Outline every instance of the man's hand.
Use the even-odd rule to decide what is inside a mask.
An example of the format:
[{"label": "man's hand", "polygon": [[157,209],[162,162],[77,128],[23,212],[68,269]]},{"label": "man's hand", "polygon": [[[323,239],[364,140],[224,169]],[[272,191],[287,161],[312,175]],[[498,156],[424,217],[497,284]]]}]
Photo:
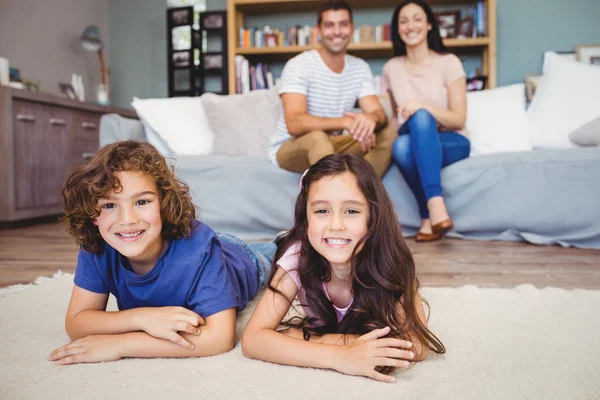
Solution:
[{"label": "man's hand", "polygon": [[168,340],[183,347],[194,349],[194,345],[176,332],[186,332],[195,335],[200,335],[200,326],[206,325],[204,319],[196,313],[183,307],[173,307],[140,308],[136,317],[142,330],[154,337]]},{"label": "man's hand", "polygon": [[410,100],[405,103],[399,107],[397,109],[398,114],[402,116],[405,120],[408,120],[414,113],[420,109],[424,109],[427,110],[427,105],[424,104],[413,100]]},{"label": "man's hand", "polygon": [[375,137],[374,133],[377,121],[375,117],[369,114],[359,113],[355,113],[344,111],[344,116],[352,118],[351,124],[348,128],[349,133],[353,136],[353,138],[361,144],[363,151],[368,151],[375,145]]},{"label": "man's hand", "polygon": [[414,359],[414,352],[407,350],[413,347],[411,343],[403,340],[391,338],[381,338],[389,333],[390,327],[374,330],[358,338],[358,339],[347,345],[340,347],[339,357],[336,369],[340,372],[351,375],[359,375],[369,377],[376,380],[391,383],[395,382],[395,378],[378,372],[374,369],[378,366],[388,366],[400,368],[407,368],[410,364],[408,360]]},{"label": "man's hand", "polygon": [[92,335],[77,340],[54,350],[50,355],[48,360],[53,362],[57,365],[66,365],[82,363],[91,363],[120,360],[122,357],[119,352],[120,340],[119,335]]}]

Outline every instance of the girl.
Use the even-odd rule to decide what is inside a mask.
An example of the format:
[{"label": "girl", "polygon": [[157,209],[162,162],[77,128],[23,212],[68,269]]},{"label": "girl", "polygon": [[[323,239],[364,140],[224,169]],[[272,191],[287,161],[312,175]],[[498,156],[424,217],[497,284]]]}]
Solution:
[{"label": "girl", "polygon": [[[389,374],[396,368],[407,368],[410,362],[425,359],[429,349],[438,353],[445,353],[444,345],[428,329],[418,290],[419,285],[412,257],[402,237],[395,210],[381,182],[370,165],[358,155],[339,154],[326,156],[309,168],[301,180],[301,190],[296,202],[294,227],[277,241],[276,266],[272,269],[267,289],[250,319],[242,339],[242,348],[245,356],[282,364],[333,369],[346,374],[362,375],[386,382],[396,381]],[[288,330],[276,331],[297,295],[307,317],[301,321],[287,320]]]},{"label": "girl", "polygon": [[470,143],[464,130],[466,115],[466,80],[461,61],[454,54],[449,54],[443,43],[431,8],[423,0],[408,0],[396,7],[391,21],[394,57],[385,64],[383,70],[383,85],[388,88],[393,108],[397,110],[396,116],[399,136],[393,146],[393,158],[418,201],[421,224],[416,241],[434,241],[444,236],[454,225],[448,214],[442,194],[441,181],[441,168],[468,157],[470,152]]},{"label": "girl", "polygon": [[[173,170],[151,144],[132,141],[123,141],[103,147],[90,161],[76,169],[69,178],[63,191],[64,221],[69,232],[80,245],[73,290],[66,317],[66,331],[73,342],[53,351],[48,359],[59,365],[117,360],[124,357],[194,357],[218,354],[233,349],[235,335],[236,311],[243,310],[267,278],[275,244],[261,244],[264,255],[252,249],[241,240],[229,235],[218,235],[209,227],[195,220],[195,210],[187,186],[175,177]],[[120,312],[107,312],[106,308],[109,293],[115,295]]]}]

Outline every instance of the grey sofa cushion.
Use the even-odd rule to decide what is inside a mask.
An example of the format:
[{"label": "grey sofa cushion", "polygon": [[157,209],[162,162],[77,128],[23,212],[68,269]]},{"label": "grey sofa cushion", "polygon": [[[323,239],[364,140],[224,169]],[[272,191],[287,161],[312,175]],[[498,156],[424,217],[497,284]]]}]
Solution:
[{"label": "grey sofa cushion", "polygon": [[[600,207],[596,206],[600,194],[600,148],[577,148],[566,150],[550,150],[496,154],[462,160],[442,170],[442,186],[447,205],[456,226],[449,236],[486,240],[525,241],[540,244],[552,244],[600,249]],[[265,159],[212,155],[208,156],[177,156],[176,165],[178,177],[190,185],[194,202],[200,209],[200,218],[215,230],[228,232],[246,239],[272,238],[278,232],[292,226],[294,201],[299,192],[298,185],[300,175],[277,168]],[[414,235],[420,224],[417,203],[397,167],[393,165],[384,177],[383,182],[394,204],[405,235]]]},{"label": "grey sofa cushion", "polygon": [[600,115],[598,117],[585,124],[579,128],[574,131],[570,133],[569,137],[572,142],[581,146],[596,146],[600,145]]},{"label": "grey sofa cushion", "polygon": [[136,119],[124,118],[117,114],[104,114],[100,120],[100,127],[99,142],[100,146],[119,141],[128,140],[147,141],[143,128],[142,123]]},{"label": "grey sofa cushion", "polygon": [[201,96],[204,111],[215,136],[214,145],[212,155],[225,155],[246,156],[267,158],[268,140],[273,134],[280,111],[280,99],[275,89],[253,91],[243,95],[232,95],[224,96],[208,93]]}]

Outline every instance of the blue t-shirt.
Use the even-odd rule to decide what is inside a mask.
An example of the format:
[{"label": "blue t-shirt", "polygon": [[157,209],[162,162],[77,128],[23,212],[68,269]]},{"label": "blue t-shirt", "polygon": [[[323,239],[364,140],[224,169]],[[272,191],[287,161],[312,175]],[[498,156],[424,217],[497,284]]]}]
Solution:
[{"label": "blue t-shirt", "polygon": [[189,239],[170,240],[164,253],[148,273],[141,276],[133,272],[126,257],[107,244],[101,254],[95,254],[80,249],[75,274],[74,283],[81,288],[98,293],[112,293],[116,298],[120,310],[143,307],[181,306],[196,312],[204,318],[229,308],[236,307],[238,311],[243,310],[249,301],[256,296],[258,284],[258,271],[250,257],[243,248],[227,241],[220,241],[213,230],[203,223],[198,223]]}]

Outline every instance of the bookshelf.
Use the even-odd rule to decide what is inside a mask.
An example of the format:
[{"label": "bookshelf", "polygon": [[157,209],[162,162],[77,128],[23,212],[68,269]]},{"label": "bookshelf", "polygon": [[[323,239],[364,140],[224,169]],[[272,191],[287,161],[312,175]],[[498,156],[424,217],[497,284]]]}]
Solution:
[{"label": "bookshelf", "polygon": [[[316,19],[316,13],[324,0],[228,0],[227,12],[228,24],[228,77],[235,77],[235,55],[251,56],[264,62],[276,59],[289,58],[306,50],[317,48],[315,45],[301,46],[247,48],[239,48],[239,31],[244,24],[246,14],[268,14],[314,10]],[[496,0],[484,0],[487,10],[487,37],[467,38],[448,38],[443,40],[451,52],[458,52],[466,50],[478,53],[481,58],[482,73],[488,77],[487,84],[488,89],[496,87],[497,72],[496,67]],[[369,43],[349,44],[348,53],[364,58],[391,58],[393,54],[392,45],[390,41]],[[398,4],[398,0],[347,0],[354,10],[384,8],[392,10]],[[476,4],[477,0],[429,0],[429,4],[433,7],[440,6],[463,6]],[[235,79],[229,79],[229,94],[236,94],[236,84]],[[388,19],[391,20],[391,11]]]}]

